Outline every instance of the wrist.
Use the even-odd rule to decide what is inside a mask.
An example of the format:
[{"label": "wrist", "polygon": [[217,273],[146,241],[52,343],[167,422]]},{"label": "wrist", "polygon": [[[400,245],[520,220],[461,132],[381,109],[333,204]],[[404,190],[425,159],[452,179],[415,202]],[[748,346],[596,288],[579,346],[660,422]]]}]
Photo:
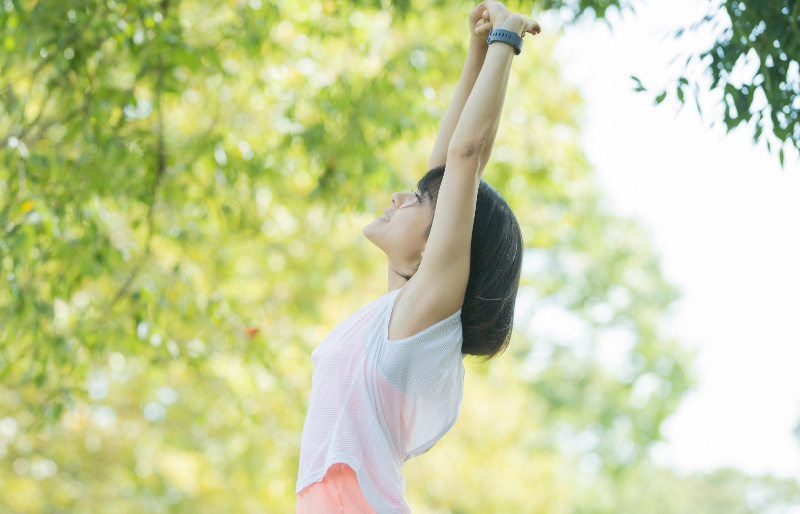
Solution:
[{"label": "wrist", "polygon": [[469,47],[468,51],[486,51],[488,48],[487,38],[485,34],[480,35],[472,34],[470,38]]},{"label": "wrist", "polygon": [[516,13],[512,13],[500,20],[493,28],[508,30],[516,32],[521,37],[525,26],[525,22],[524,18],[520,15]]}]

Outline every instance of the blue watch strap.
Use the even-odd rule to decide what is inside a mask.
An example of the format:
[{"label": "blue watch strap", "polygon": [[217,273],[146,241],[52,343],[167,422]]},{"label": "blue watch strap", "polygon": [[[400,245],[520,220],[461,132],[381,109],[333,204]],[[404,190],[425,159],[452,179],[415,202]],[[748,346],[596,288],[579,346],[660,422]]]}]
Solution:
[{"label": "blue watch strap", "polygon": [[519,55],[521,53],[523,38],[513,31],[502,29],[492,29],[489,33],[487,44],[490,44],[497,41],[511,45],[515,51],[515,55]]}]

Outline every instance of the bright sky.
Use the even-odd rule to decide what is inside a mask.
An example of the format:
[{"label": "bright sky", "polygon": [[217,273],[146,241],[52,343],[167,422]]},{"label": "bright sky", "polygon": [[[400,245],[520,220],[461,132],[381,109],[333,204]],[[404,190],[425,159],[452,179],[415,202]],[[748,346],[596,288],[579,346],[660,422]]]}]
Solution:
[{"label": "bright sky", "polygon": [[[565,79],[581,89],[587,105],[583,143],[614,212],[635,217],[650,231],[666,276],[684,292],[670,329],[685,346],[698,348],[699,383],[696,391],[685,398],[677,413],[666,422],[664,432],[670,442],[658,446],[653,453],[657,461],[684,471],[707,470],[730,466],[752,474],[772,473],[784,477],[800,477],[800,441],[791,434],[800,418],[800,161],[791,153],[782,171],[776,155],[770,156],[765,147],[754,146],[746,128],[726,135],[722,126],[709,128],[709,115],[703,122],[692,102],[678,114],[675,102],[653,106],[653,94],[634,93],[630,75],[637,75],[645,85],[657,87],[678,76],[667,64],[686,44],[699,51],[708,35],[678,43],[662,37],[668,30],[691,24],[704,15],[709,3],[689,0],[649,0],[636,3],[636,12],[611,16],[611,31],[602,23],[583,23],[568,29],[556,47],[556,58],[562,63]],[[703,106],[709,114],[715,109],[713,99],[706,99]],[[540,19],[544,31],[556,20]]]}]

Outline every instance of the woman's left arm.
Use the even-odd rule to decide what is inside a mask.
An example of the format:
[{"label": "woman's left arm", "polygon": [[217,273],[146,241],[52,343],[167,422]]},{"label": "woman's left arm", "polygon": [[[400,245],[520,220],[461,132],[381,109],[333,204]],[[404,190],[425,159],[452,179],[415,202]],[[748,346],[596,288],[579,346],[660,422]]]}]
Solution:
[{"label": "woman's left arm", "polygon": [[[464,303],[470,273],[472,236],[483,163],[481,156],[491,151],[504,104],[510,71],[515,52],[512,46],[502,43],[490,45],[482,68],[453,131],[446,158],[447,167],[438,192],[435,212],[421,262],[416,272],[404,286],[402,298],[398,298],[393,311],[392,322],[404,327],[396,336],[405,337],[415,334],[455,313]],[[512,31],[519,35],[528,32],[535,34],[540,31],[538,23],[520,14],[510,13],[502,4],[488,0],[492,24],[500,29]]]},{"label": "woman's left arm", "polygon": [[445,164],[448,149],[450,141],[465,104],[476,81],[485,59],[488,48],[486,33],[482,31],[480,35],[476,34],[476,29],[483,23],[485,7],[485,2],[481,2],[469,14],[469,24],[471,35],[466,59],[452,99],[440,125],[435,144],[428,162],[428,170]]}]

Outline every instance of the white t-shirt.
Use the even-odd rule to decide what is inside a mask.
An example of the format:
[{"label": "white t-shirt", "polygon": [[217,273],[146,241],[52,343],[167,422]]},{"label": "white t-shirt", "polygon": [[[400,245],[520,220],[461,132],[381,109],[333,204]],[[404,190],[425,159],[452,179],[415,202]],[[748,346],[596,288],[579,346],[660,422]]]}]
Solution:
[{"label": "white t-shirt", "polygon": [[399,288],[382,296],[359,310],[338,326],[310,354],[314,365],[311,395],[303,432],[296,493],[323,479],[328,468],[335,463],[345,463],[355,471],[361,490],[369,504],[380,514],[408,513],[411,509],[404,499],[405,482],[400,468],[405,461],[430,449],[455,423],[462,400],[464,372],[461,350],[462,340],[461,309],[412,337],[400,340],[388,340],[388,324]]}]

